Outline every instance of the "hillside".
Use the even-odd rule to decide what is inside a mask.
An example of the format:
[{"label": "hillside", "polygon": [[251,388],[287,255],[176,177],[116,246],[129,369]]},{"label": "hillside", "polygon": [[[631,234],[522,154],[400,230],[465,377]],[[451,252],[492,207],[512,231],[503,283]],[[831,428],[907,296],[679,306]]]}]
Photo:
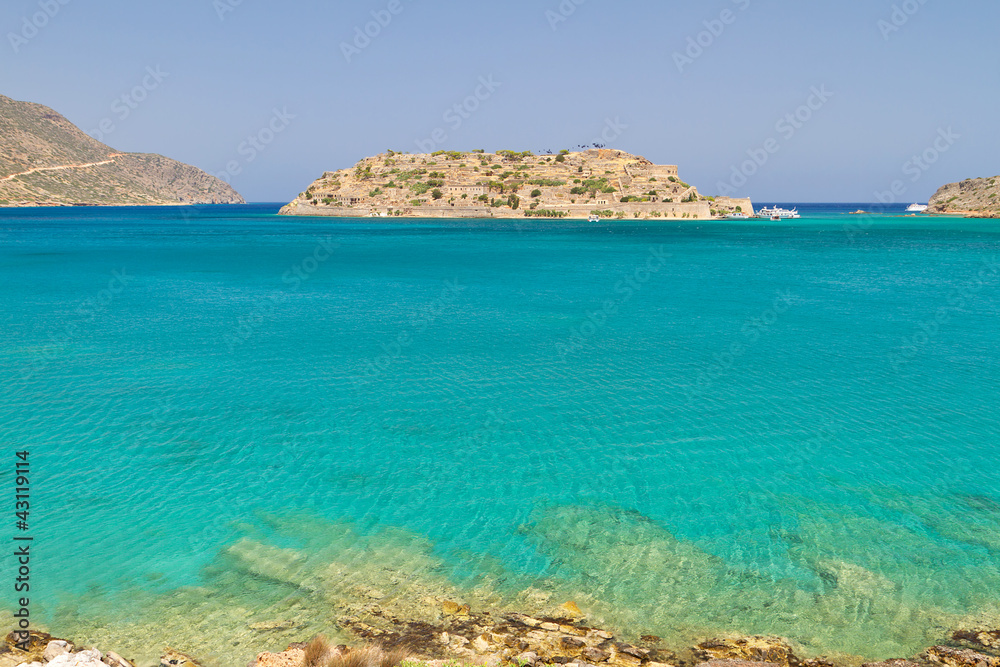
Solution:
[{"label": "hillside", "polygon": [[19,102],[0,95],[0,206],[91,204],[96,205],[121,205],[203,203],[245,203],[242,197],[226,183],[196,168],[159,155],[119,152],[87,135],[61,115],[47,107],[29,102]]},{"label": "hillside", "polygon": [[962,214],[974,217],[1000,217],[1000,176],[990,178],[967,179],[958,183],[950,183],[940,188],[930,200],[927,214]]},{"label": "hillside", "polygon": [[386,153],[363,159],[352,168],[326,173],[296,199],[281,210],[281,214],[362,217],[555,217],[586,218],[593,214],[608,218],[705,218],[738,210],[752,215],[751,200],[702,197],[695,188],[680,179],[676,165],[656,165],[640,156],[609,149],[592,149],[582,152],[563,151],[558,155],[536,155],[503,150],[496,153],[447,151],[430,154]]}]

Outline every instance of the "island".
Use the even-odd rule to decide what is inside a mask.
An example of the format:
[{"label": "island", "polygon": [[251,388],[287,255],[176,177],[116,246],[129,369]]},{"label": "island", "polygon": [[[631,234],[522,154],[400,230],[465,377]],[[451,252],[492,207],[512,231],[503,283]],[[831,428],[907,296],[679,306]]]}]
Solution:
[{"label": "island", "polygon": [[353,168],[325,173],[279,212],[285,215],[363,217],[475,218],[519,218],[706,219],[738,213],[753,216],[753,206],[749,199],[704,196],[679,177],[677,165],[657,165],[645,158],[615,149],[593,148],[578,152],[564,150],[556,154],[536,155],[529,151],[441,151],[419,154],[390,151],[360,160]]},{"label": "island", "polygon": [[0,207],[94,205],[102,206],[212,204],[245,204],[243,197],[225,182],[194,167],[160,155],[120,152],[91,137],[51,108],[31,102],[22,102],[0,95]]},{"label": "island", "polygon": [[956,183],[951,183],[941,187],[931,199],[926,213],[937,215],[959,215],[976,218],[1000,218],[1000,175],[990,178],[967,179]]}]

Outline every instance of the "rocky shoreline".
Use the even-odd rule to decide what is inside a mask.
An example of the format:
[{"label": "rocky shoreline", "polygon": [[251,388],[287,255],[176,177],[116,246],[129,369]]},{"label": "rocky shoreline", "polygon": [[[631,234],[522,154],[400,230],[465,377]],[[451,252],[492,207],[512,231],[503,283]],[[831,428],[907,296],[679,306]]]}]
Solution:
[{"label": "rocky shoreline", "polygon": [[[642,635],[630,643],[611,632],[587,625],[579,608],[571,601],[559,607],[562,616],[537,618],[518,613],[473,612],[469,606],[445,600],[442,604],[442,623],[400,619],[373,606],[364,620],[355,616],[341,617],[336,623],[358,640],[354,648],[343,644],[331,648],[321,636],[308,642],[295,642],[279,653],[263,651],[247,667],[458,667],[468,665],[491,667],[544,667],[560,665],[571,667],[848,667],[859,663],[822,657],[802,659],[787,639],[765,636],[739,636],[710,638],[688,647],[666,647],[658,636]],[[26,643],[12,631],[0,647],[0,667],[155,667],[155,663],[140,663],[111,651],[83,647],[40,631],[32,631]],[[962,629],[953,631],[948,642],[929,647],[915,656],[860,663],[865,667],[1000,667],[1000,629]],[[158,667],[208,667],[219,663],[190,656],[171,648],[163,648]]]}]

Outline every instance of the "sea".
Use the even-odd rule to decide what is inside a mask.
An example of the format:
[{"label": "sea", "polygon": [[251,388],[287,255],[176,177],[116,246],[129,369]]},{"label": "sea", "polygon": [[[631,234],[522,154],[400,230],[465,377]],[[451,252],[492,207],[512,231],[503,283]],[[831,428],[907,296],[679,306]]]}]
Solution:
[{"label": "sea", "polygon": [[[150,663],[167,645],[215,666],[244,665],[256,655],[320,633],[346,640],[338,620],[387,608],[402,618],[435,618],[444,599],[482,610],[550,614],[572,600],[593,623],[630,641],[653,634],[674,650],[717,635],[764,634],[786,637],[803,657],[827,655],[849,663],[914,655],[960,628],[1000,627],[1000,231],[997,221],[905,216],[902,205],[872,215],[850,215],[872,204],[799,204],[799,220],[421,220],[278,217],[279,204],[169,208],[37,208],[0,211],[0,471],[8,514],[0,606],[14,613],[27,597],[32,627]],[[30,543],[30,592],[16,592],[15,545]],[[18,517],[15,494],[27,485],[30,507]]]}]

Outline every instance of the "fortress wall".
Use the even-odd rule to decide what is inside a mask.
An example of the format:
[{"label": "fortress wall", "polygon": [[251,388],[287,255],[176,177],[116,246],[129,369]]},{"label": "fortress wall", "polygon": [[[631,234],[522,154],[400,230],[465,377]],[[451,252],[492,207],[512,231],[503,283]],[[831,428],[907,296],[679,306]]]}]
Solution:
[{"label": "fortress wall", "polygon": [[[599,206],[594,204],[558,205],[548,206],[548,210],[566,212],[571,219],[585,219],[591,215],[591,211],[605,209],[625,213],[625,219],[635,219],[635,214],[639,213],[639,219],[644,219],[653,212],[659,212],[665,218],[682,218],[686,213],[689,218],[710,219],[711,203],[706,201],[687,203],[618,203],[607,206]],[[406,207],[402,216],[386,216],[378,219],[388,219],[396,217],[480,218],[523,218],[523,208],[513,212],[506,208],[445,206]],[[299,215],[311,215],[329,217],[341,217],[368,218],[372,209],[363,206],[355,207],[300,204],[298,206],[284,212]]]}]

